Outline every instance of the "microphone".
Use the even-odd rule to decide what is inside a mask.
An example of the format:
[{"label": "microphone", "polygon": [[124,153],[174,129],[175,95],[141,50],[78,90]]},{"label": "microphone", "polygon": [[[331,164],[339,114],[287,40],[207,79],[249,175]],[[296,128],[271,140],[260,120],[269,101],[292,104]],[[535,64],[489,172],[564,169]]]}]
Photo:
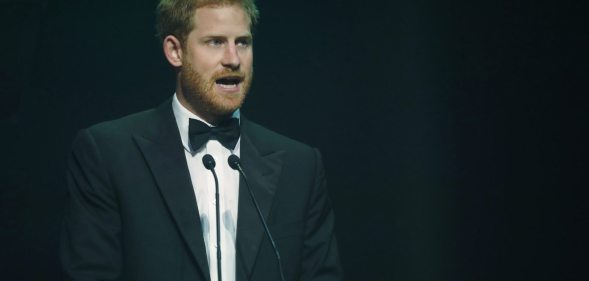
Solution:
[{"label": "microphone", "polygon": [[219,184],[218,180],[217,175],[214,169],[216,165],[214,158],[209,154],[203,155],[202,161],[205,168],[211,171],[213,175],[215,183],[216,219],[216,232],[217,254],[217,271],[218,281],[222,281],[221,258],[221,248],[220,225],[220,209],[219,188]]},{"label": "microphone", "polygon": [[216,165],[216,163],[214,159],[210,154],[205,154],[202,159],[203,164],[207,170],[212,170],[214,174],[214,169]]},{"label": "microphone", "polygon": [[243,177],[246,178],[246,177],[241,167],[240,160],[240,159],[237,155],[233,154],[231,154],[228,158],[228,163],[231,168],[235,170],[238,170]]},{"label": "microphone", "polygon": [[280,256],[279,252],[262,213],[259,207],[259,205],[249,184],[246,175],[243,170],[240,162],[240,158],[237,155],[233,154],[228,157],[228,163],[231,168],[238,171],[244,179],[245,183],[255,207],[266,234],[271,244],[278,262],[279,271],[281,276],[281,280],[285,281],[285,279]]}]

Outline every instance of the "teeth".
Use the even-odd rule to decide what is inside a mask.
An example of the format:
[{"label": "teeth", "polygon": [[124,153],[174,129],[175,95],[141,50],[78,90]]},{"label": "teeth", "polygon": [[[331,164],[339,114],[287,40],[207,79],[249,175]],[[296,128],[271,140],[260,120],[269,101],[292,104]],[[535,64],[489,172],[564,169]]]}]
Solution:
[{"label": "teeth", "polygon": [[221,88],[228,89],[233,89],[237,87],[237,84],[222,84],[218,83],[217,86],[218,84]]}]

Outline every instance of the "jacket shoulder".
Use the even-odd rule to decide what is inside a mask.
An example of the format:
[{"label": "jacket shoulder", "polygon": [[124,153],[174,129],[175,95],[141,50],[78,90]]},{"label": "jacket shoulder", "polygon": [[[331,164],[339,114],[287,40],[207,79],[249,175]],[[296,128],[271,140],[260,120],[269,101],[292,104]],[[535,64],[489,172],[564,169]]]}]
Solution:
[{"label": "jacket shoulder", "polygon": [[246,126],[245,130],[247,131],[248,137],[250,137],[254,143],[258,144],[258,147],[264,147],[283,150],[292,151],[301,151],[299,152],[314,150],[316,149],[309,145],[276,132],[261,125],[251,121],[247,120]]},{"label": "jacket shoulder", "polygon": [[91,126],[85,129],[93,134],[97,135],[120,134],[124,134],[126,135],[141,131],[149,128],[149,125],[156,123],[156,110],[154,109],[147,110],[128,115],[117,119],[101,122]]},{"label": "jacket shoulder", "polygon": [[79,131],[73,142],[74,149],[77,147],[85,148],[89,142],[100,148],[105,152],[111,152],[116,153],[122,150],[129,149],[135,142],[135,136],[147,136],[145,137],[159,136],[165,134],[178,134],[177,128],[173,127],[175,121],[170,103],[166,102],[158,107],[135,113],[116,119],[99,123]]}]

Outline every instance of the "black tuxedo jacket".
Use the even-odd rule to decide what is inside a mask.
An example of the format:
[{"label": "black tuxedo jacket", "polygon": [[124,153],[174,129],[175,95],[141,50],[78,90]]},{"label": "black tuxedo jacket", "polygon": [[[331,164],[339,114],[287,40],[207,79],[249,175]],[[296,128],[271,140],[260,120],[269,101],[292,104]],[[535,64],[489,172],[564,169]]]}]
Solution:
[{"label": "black tuxedo jacket", "polygon": [[[60,252],[63,269],[68,280],[88,280],[189,281],[210,280],[206,253],[196,201],[179,133],[170,100],[157,108],[81,130],[75,140],[67,170],[68,196]],[[241,159],[243,167],[278,247],[287,280],[340,280],[342,275],[334,235],[334,217],[328,201],[322,162],[317,150],[268,130],[242,117],[241,124]],[[276,258],[242,179],[240,183],[236,248],[236,280],[280,280]]]}]

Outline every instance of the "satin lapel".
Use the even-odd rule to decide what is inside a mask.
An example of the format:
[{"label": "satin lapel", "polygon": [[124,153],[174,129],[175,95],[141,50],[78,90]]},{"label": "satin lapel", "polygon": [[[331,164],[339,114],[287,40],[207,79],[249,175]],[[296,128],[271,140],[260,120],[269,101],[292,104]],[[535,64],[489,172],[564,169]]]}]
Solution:
[{"label": "satin lapel", "polygon": [[136,135],[135,140],[141,150],[172,216],[180,232],[197,263],[206,280],[210,280],[208,264],[200,219],[192,184],[179,134],[177,128],[170,103],[166,103],[168,107],[161,106],[158,110],[161,116],[160,129],[155,133],[142,136]]},{"label": "satin lapel", "polygon": [[[277,184],[282,167],[282,161],[283,151],[263,151],[263,148],[257,147],[255,142],[246,130],[247,126],[244,124],[244,130],[242,130],[240,157],[244,171],[262,212],[267,221],[272,203],[277,188]],[[262,239],[265,235],[264,229],[246,186],[244,179],[241,177],[240,184],[239,193],[237,237],[237,264],[238,280],[242,280],[240,272],[242,265],[248,280],[251,273]]]}]

